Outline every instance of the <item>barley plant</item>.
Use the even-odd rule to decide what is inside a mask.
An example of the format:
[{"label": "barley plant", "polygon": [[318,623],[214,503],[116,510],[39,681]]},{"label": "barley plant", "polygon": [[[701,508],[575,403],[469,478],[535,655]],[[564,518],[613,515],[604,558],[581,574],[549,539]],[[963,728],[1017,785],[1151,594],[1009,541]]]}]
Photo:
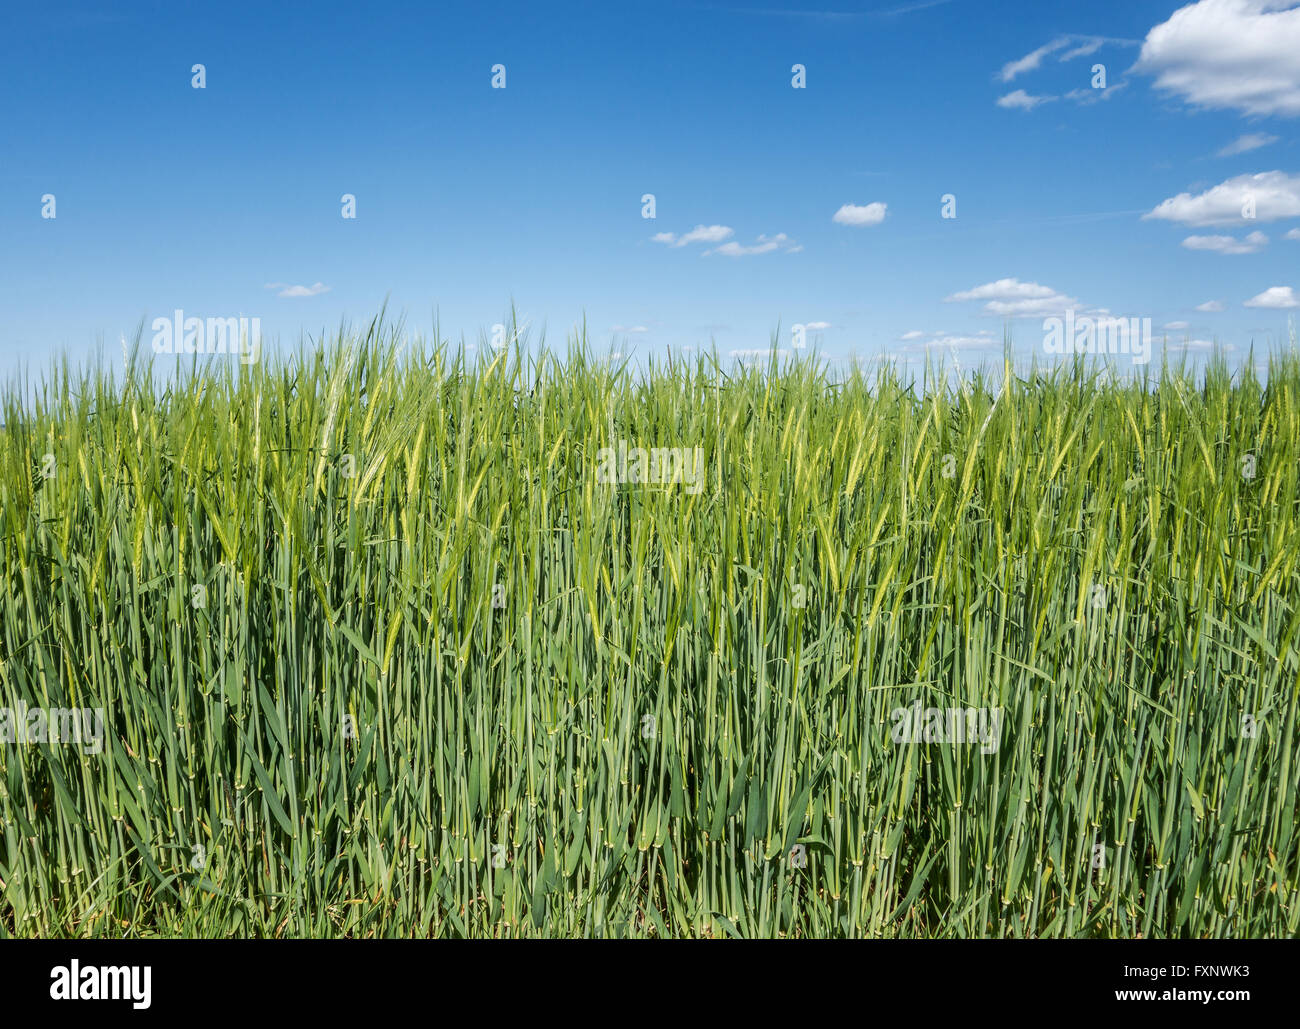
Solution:
[{"label": "barley plant", "polygon": [[[117,367],[57,368],[4,389],[0,461],[0,707],[103,709],[103,749],[27,736],[12,714],[0,746],[0,936],[1291,937],[1300,927],[1298,632],[1300,621],[1300,359],[1279,350],[1263,376],[1213,362],[1201,374],[1170,366],[1102,381],[1082,364],[913,379],[776,356],[747,367],[707,354],[628,367],[575,337],[553,354],[537,339],[498,350],[403,340],[400,326],[382,320],[245,365],[226,357],[151,368],[147,344]],[[597,452],[622,440],[634,448],[701,448],[703,485],[597,481]],[[910,707],[1000,711],[992,747],[929,736],[898,742],[894,713]]]}]

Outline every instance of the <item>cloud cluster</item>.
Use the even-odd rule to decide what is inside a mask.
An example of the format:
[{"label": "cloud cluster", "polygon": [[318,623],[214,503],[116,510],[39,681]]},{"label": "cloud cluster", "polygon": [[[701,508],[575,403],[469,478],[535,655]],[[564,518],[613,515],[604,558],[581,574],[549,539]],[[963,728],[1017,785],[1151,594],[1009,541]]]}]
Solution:
[{"label": "cloud cluster", "polygon": [[[1137,41],[1093,36],[1065,35],[1058,37],[1020,58],[1005,63],[996,77],[1001,83],[1009,83],[1021,74],[1038,69],[1046,58],[1063,50],[1056,59],[1061,63],[1094,54],[1105,44],[1135,45]],[[1062,99],[1056,95],[1034,94],[1020,88],[999,97],[996,102],[1001,108],[1030,111],[1043,104]],[[1091,105],[1110,98],[1124,88],[1127,83],[1120,82],[1110,87],[1098,84],[1097,88],[1076,88],[1065,93],[1064,98],[1082,106]]]},{"label": "cloud cluster", "polygon": [[651,237],[652,241],[662,243],[674,248],[680,248],[693,243],[720,244],[704,251],[704,255],[717,254],[733,257],[747,256],[772,252],[781,249],[789,253],[801,252],[804,247],[793,243],[785,233],[779,233],[773,236],[759,234],[756,243],[746,246],[731,239],[735,230],[725,225],[697,225],[695,228],[679,236],[671,232],[660,232]]},{"label": "cloud cluster", "polygon": [[[1253,221],[1263,222],[1300,216],[1300,176],[1274,171],[1236,176],[1198,194],[1184,192],[1165,200],[1143,216],[1143,220],[1163,220],[1195,226],[1218,226],[1243,225]],[[1253,210],[1253,219],[1246,216],[1246,210]]]},{"label": "cloud cluster", "polygon": [[1240,239],[1226,235],[1190,235],[1182,241],[1182,246],[1188,249],[1215,252],[1227,255],[1254,254],[1268,244],[1268,237],[1261,232],[1255,231]]},{"label": "cloud cluster", "polygon": [[1168,20],[1150,29],[1133,70],[1154,76],[1156,88],[1196,108],[1230,109],[1254,116],[1300,116],[1300,5],[1294,0],[1202,0],[1177,9]]},{"label": "cloud cluster", "polygon": [[832,221],[837,224],[859,227],[873,226],[882,223],[887,214],[887,203],[873,202],[865,205],[844,204],[833,214]]},{"label": "cloud cluster", "polygon": [[1037,69],[1046,57],[1074,43],[1078,44],[1059,57],[1059,61],[1064,62],[1079,57],[1090,55],[1098,50],[1105,41],[1102,37],[1076,36],[1060,36],[1018,59],[1005,63],[999,74],[999,80],[1005,83],[1009,82],[1022,73]]},{"label": "cloud cluster", "polygon": [[1066,309],[1077,306],[1078,301],[1049,287],[1033,282],[1023,282],[1016,278],[1005,278],[952,294],[945,298],[945,302],[984,301],[984,314],[1005,317],[1029,317],[1059,314]]}]

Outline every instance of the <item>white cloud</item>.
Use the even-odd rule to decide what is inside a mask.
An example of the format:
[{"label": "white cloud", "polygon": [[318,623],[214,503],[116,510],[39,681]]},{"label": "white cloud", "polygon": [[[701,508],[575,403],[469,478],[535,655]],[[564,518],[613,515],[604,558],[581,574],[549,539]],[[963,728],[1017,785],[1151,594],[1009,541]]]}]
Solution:
[{"label": "white cloud", "polygon": [[1031,299],[1012,301],[1004,301],[992,300],[987,302],[984,309],[987,314],[1005,317],[1027,317],[1059,314],[1068,308],[1074,307],[1078,302],[1074,298],[1059,294],[1055,294],[1050,297],[1039,299]]},{"label": "white cloud", "polygon": [[652,241],[664,243],[676,248],[683,247],[693,242],[718,243],[730,238],[734,234],[734,230],[724,225],[698,226],[679,237],[670,232],[664,232],[658,233],[652,237]]},{"label": "white cloud", "polygon": [[1097,51],[1102,45],[1104,40],[1098,36],[1059,56],[1059,61],[1065,62],[1081,56],[1088,56]]},{"label": "white cloud", "polygon": [[719,225],[704,226],[699,225],[681,237],[674,245],[680,247],[694,242],[715,243],[729,238],[733,235],[733,231],[730,227]]},{"label": "white cloud", "polygon": [[[1143,220],[1159,219],[1197,226],[1243,225],[1253,220],[1263,222],[1300,216],[1300,175],[1291,176],[1281,171],[1273,171],[1241,175],[1227,180],[1198,195],[1185,192],[1165,200],[1143,216]],[[1243,213],[1249,201],[1254,201],[1255,219],[1244,218]]]},{"label": "white cloud", "polygon": [[1056,295],[1056,291],[1048,287],[1035,283],[1023,282],[1015,278],[1005,278],[950,295],[944,301],[949,302],[988,299],[999,299],[1044,298]]},{"label": "white cloud", "polygon": [[901,350],[905,352],[919,352],[939,348],[958,349],[1000,348],[1003,342],[984,329],[973,335],[938,332],[930,334],[917,333],[914,338],[910,332],[906,338],[910,337],[921,342],[912,342]]},{"label": "white cloud", "polygon": [[830,323],[823,321],[817,321],[813,322],[805,323],[805,329],[813,331],[822,331],[831,327]]},{"label": "white cloud", "polygon": [[1025,317],[1039,315],[1058,314],[1067,308],[1077,306],[1077,300],[1048,287],[1032,282],[1023,282],[1014,278],[1005,278],[953,294],[945,298],[945,302],[955,302],[977,300],[985,301],[984,314],[1008,317]]},{"label": "white cloud", "polygon": [[1155,76],[1155,87],[1195,107],[1236,110],[1252,116],[1300,116],[1300,8],[1294,0],[1200,0],[1177,9],[1166,21],[1149,30],[1134,70]]},{"label": "white cloud", "polygon": [[644,333],[648,331],[647,327],[638,325],[626,327],[621,325],[612,326],[610,331],[617,333],[626,333],[630,334],[637,333]]},{"label": "white cloud", "polygon": [[1122,91],[1127,86],[1127,82],[1121,82],[1105,88],[1081,88],[1072,90],[1065,94],[1066,99],[1071,100],[1082,106],[1089,106],[1101,101],[1108,100],[1113,96]]},{"label": "white cloud", "polygon": [[937,335],[927,342],[927,346],[932,347],[974,348],[989,347],[1000,347],[1003,343],[988,333],[981,332],[975,335],[948,334],[942,333]]},{"label": "white cloud", "polygon": [[1223,302],[1218,300],[1211,300],[1196,306],[1195,310],[1206,313],[1218,313],[1225,310],[1225,306]]},{"label": "white cloud", "polygon": [[789,252],[795,252],[803,247],[784,246],[791,241],[784,232],[771,237],[760,235],[755,244],[745,246],[733,241],[728,242],[718,247],[705,251],[705,255],[714,254],[720,254],[724,256],[735,257],[754,255],[772,252],[783,247]]},{"label": "white cloud", "polygon": [[1000,72],[999,77],[1002,82],[1010,82],[1018,75],[1024,72],[1033,70],[1039,67],[1044,57],[1068,45],[1070,41],[1069,37],[1060,37],[1029,53],[1017,60],[1005,63]]},{"label": "white cloud", "polygon": [[1255,231],[1240,239],[1226,235],[1210,235],[1206,236],[1196,235],[1189,236],[1182,241],[1182,246],[1188,249],[1216,252],[1228,255],[1235,255],[1256,253],[1268,243],[1268,237],[1261,232]]},{"label": "white cloud", "polygon": [[1300,240],[1300,228],[1293,228],[1284,234],[1283,238],[1289,240]]},{"label": "white cloud", "polygon": [[1228,157],[1252,151],[1269,145],[1278,141],[1279,136],[1263,133],[1248,133],[1241,136],[1218,151],[1215,156],[1222,157]]},{"label": "white cloud", "polygon": [[903,341],[909,341],[921,338],[926,334],[919,330],[911,330],[902,334],[899,339]]},{"label": "white cloud", "polygon": [[722,244],[711,249],[705,250],[704,254],[720,254],[734,257],[765,253],[784,248],[788,252],[799,252],[804,248],[800,245],[793,245],[786,234],[780,233],[772,237],[760,234],[757,243],[746,247],[729,239],[735,234],[731,227],[720,225],[705,226],[701,224],[680,236],[670,232],[660,232],[651,237],[652,241],[663,243],[675,248],[681,248],[693,243],[703,243]]},{"label": "white cloud", "polygon": [[862,206],[851,204],[844,204],[837,210],[832,219],[833,223],[855,226],[872,226],[880,224],[885,218],[887,214],[887,204],[880,202],[873,202]]},{"label": "white cloud", "polygon": [[330,288],[319,281],[310,286],[292,285],[281,283],[268,283],[264,288],[279,290],[277,297],[294,298],[311,297],[327,292]]},{"label": "white cloud", "polygon": [[1057,97],[1044,95],[1031,95],[1022,89],[1018,89],[1001,97],[996,102],[999,107],[1017,109],[1031,110],[1040,104],[1053,101]]},{"label": "white cloud", "polygon": [[1291,286],[1273,286],[1243,303],[1245,307],[1272,309],[1287,309],[1300,308],[1300,300]]},{"label": "white cloud", "polygon": [[1210,340],[1198,339],[1192,339],[1175,342],[1166,342],[1164,349],[1168,351],[1189,351],[1206,352],[1217,348],[1226,351],[1232,351],[1236,349],[1232,344],[1220,344]]},{"label": "white cloud", "polygon": [[1185,321],[1171,321],[1163,326],[1164,329],[1174,331],[1180,331],[1190,328],[1190,323]]}]

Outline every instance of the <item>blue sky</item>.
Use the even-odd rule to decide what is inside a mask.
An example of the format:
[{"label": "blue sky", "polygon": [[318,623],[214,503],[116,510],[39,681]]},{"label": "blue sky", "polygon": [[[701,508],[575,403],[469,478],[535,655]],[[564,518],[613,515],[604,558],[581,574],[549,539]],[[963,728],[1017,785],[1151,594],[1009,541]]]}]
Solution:
[{"label": "blue sky", "polygon": [[[1019,353],[1042,353],[1043,317],[1067,308],[1151,318],[1156,334],[1198,353],[1215,340],[1239,353],[1283,341],[1300,305],[1300,3],[1295,0],[1024,2],[845,0],[820,10],[781,0],[641,5],[532,3],[347,6],[326,1],[297,5],[225,3],[9,3],[0,35],[0,140],[0,368],[41,368],[60,353],[81,361],[159,316],[260,317],[264,336],[285,341],[372,317],[386,299],[412,330],[430,331],[437,310],[445,337],[475,340],[514,304],[556,346],[584,315],[595,343],[647,354],[715,344],[723,353],[768,347],[776,326],[811,325],[813,342],[832,359],[960,354],[963,365],[996,355],[1008,326]],[[356,219],[340,217],[343,193],[356,196]],[[491,88],[494,64],[506,66],[506,89]],[[643,194],[655,194],[656,219],[642,218]],[[806,66],[806,88],[792,88],[792,65]],[[956,196],[956,218],[941,218],[944,194]],[[191,87],[194,64],[205,65],[205,89]],[[55,219],[42,217],[44,195],[55,195]],[[1106,89],[1093,88],[1095,64],[1105,65]]]}]

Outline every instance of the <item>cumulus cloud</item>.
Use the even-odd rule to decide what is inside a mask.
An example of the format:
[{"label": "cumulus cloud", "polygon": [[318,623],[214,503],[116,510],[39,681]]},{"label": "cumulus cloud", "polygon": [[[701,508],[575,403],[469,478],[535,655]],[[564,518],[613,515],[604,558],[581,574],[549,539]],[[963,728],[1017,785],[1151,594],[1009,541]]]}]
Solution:
[{"label": "cumulus cloud", "polygon": [[872,226],[880,224],[885,218],[887,214],[887,203],[873,202],[866,205],[856,205],[849,203],[842,205],[833,216],[832,221],[837,224],[853,226]]},{"label": "cumulus cloud", "polygon": [[1291,286],[1275,286],[1267,289],[1244,303],[1245,307],[1271,309],[1291,309],[1300,307],[1300,300]]},{"label": "cumulus cloud", "polygon": [[[1165,200],[1143,216],[1144,220],[1163,220],[1198,226],[1243,225],[1253,220],[1262,222],[1300,216],[1300,176],[1275,170],[1231,178],[1197,195],[1185,192]],[[1254,220],[1243,217],[1249,203],[1254,205]]]},{"label": "cumulus cloud", "polygon": [[1295,0],[1200,0],[1177,9],[1168,20],[1150,29],[1133,70],[1154,76],[1156,88],[1197,108],[1236,110],[1251,116],[1300,116],[1300,7]]},{"label": "cumulus cloud", "polygon": [[1235,255],[1256,253],[1268,243],[1268,237],[1261,232],[1255,231],[1240,239],[1226,235],[1190,235],[1182,241],[1182,246],[1188,249],[1216,252],[1228,255]]},{"label": "cumulus cloud", "polygon": [[331,287],[327,286],[319,281],[310,286],[293,285],[282,283],[268,283],[264,288],[278,290],[277,297],[299,298],[316,296],[328,291]]},{"label": "cumulus cloud", "polygon": [[1278,141],[1279,136],[1263,133],[1248,133],[1241,136],[1218,151],[1215,156],[1222,157],[1228,157],[1252,151],[1272,144]]},{"label": "cumulus cloud", "polygon": [[1283,238],[1289,240],[1300,240],[1300,228],[1293,228],[1284,234]]},{"label": "cumulus cloud", "polygon": [[1001,97],[996,101],[997,105],[1004,108],[1030,110],[1041,104],[1055,100],[1055,96],[1041,95],[1031,95],[1022,89],[1018,89]]},{"label": "cumulus cloud", "polygon": [[1077,300],[1048,287],[1032,282],[1022,282],[1015,278],[1005,278],[953,294],[945,298],[945,302],[984,301],[984,314],[1007,317],[1027,317],[1041,315],[1058,314],[1067,308],[1077,306]]},{"label": "cumulus cloud", "polygon": [[1205,313],[1218,313],[1225,310],[1225,306],[1223,302],[1218,300],[1211,300],[1196,306],[1195,310]]},{"label": "cumulus cloud", "polygon": [[1033,282],[1022,282],[1016,278],[1005,278],[952,294],[944,300],[948,302],[975,300],[995,298],[999,299],[1042,298],[1053,296],[1057,292],[1048,287]]}]

